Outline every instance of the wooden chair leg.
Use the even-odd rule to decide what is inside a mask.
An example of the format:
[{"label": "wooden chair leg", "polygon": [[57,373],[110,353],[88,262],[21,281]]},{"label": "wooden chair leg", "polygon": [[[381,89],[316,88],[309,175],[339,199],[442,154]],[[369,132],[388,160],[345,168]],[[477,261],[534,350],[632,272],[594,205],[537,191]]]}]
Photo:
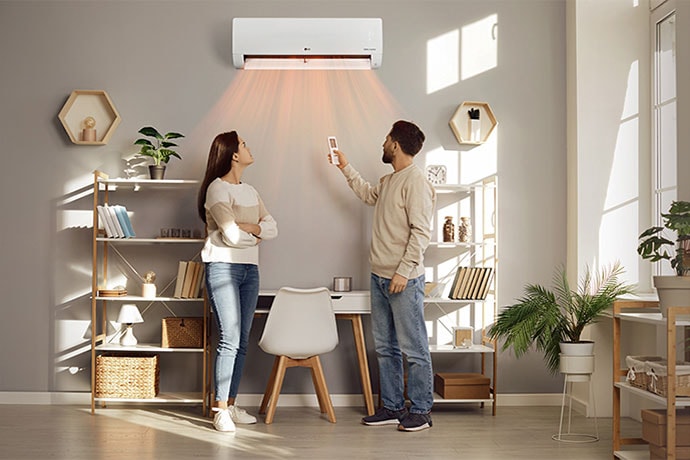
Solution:
[{"label": "wooden chair leg", "polygon": [[283,356],[279,356],[277,366],[275,380],[272,387],[270,400],[266,414],[265,424],[272,424],[279,396],[282,386],[285,374],[287,357]]},{"label": "wooden chair leg", "polygon": [[331,423],[336,423],[336,419],[334,410],[330,396],[321,364],[318,355],[313,358],[313,365],[314,379],[316,383],[316,388],[317,395],[321,395],[319,399],[322,400],[326,408],[326,412]]},{"label": "wooden chair leg", "polygon": [[323,395],[319,390],[318,392],[319,385],[318,380],[315,369],[315,361],[314,357],[310,357],[307,361],[306,367],[309,367],[311,372],[312,380],[316,395],[319,406],[320,412],[323,414],[327,412],[327,404],[324,400]]},{"label": "wooden chair leg", "polygon": [[266,409],[271,398],[273,396],[270,391],[272,389],[276,376],[279,360],[279,356],[275,357],[271,373],[269,377],[259,410],[259,414],[266,414]]}]

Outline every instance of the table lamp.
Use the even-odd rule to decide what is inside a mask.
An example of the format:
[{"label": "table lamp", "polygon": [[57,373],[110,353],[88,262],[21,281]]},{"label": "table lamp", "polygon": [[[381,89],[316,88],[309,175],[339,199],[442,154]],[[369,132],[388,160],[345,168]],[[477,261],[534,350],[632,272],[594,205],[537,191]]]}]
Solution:
[{"label": "table lamp", "polygon": [[138,342],[133,333],[132,325],[135,323],[142,323],[143,319],[136,305],[132,304],[123,304],[120,310],[117,322],[121,324],[126,324],[126,329],[120,340],[120,344],[123,346],[135,346]]}]

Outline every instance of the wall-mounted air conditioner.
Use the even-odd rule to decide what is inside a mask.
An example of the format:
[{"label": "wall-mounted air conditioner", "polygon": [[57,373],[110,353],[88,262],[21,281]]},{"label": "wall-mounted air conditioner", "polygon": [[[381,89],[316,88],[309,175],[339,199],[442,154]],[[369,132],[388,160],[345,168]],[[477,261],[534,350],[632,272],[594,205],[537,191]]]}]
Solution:
[{"label": "wall-mounted air conditioner", "polygon": [[234,67],[245,69],[371,69],[380,67],[382,59],[382,20],[378,18],[233,18],[232,49]]}]

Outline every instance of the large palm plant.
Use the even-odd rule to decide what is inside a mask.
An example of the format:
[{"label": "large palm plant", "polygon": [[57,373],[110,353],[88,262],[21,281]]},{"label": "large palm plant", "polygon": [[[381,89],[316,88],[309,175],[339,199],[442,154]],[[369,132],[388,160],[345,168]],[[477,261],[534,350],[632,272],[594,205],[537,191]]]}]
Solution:
[{"label": "large palm plant", "polygon": [[549,371],[555,374],[559,369],[560,342],[580,342],[583,329],[588,325],[597,321],[604,310],[610,307],[616,298],[633,292],[634,288],[618,279],[624,270],[617,261],[614,265],[600,269],[594,276],[587,265],[584,275],[580,278],[576,292],[571,290],[564,267],[557,268],[554,273],[552,289],[535,284],[526,284],[524,296],[501,312],[489,330],[489,336],[494,339],[503,339],[502,350],[512,348],[516,356],[520,357],[534,347],[545,354],[544,358]]}]

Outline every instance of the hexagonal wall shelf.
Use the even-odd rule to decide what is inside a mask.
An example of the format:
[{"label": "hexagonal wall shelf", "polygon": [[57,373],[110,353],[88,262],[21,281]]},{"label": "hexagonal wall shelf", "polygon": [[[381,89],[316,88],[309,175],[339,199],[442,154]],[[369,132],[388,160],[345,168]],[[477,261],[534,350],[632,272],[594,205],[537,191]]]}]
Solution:
[{"label": "hexagonal wall shelf", "polygon": [[60,112],[58,116],[71,141],[76,144],[87,145],[106,145],[121,119],[110,98],[106,92],[101,90],[75,90],[70,95]]},{"label": "hexagonal wall shelf", "polygon": [[[456,111],[449,122],[449,124],[459,143],[464,144],[478,145],[484,143],[489,137],[497,125],[496,119],[488,103],[484,102],[463,102]],[[469,112],[472,110],[479,110],[479,120],[475,122],[474,134],[471,120]]]}]

